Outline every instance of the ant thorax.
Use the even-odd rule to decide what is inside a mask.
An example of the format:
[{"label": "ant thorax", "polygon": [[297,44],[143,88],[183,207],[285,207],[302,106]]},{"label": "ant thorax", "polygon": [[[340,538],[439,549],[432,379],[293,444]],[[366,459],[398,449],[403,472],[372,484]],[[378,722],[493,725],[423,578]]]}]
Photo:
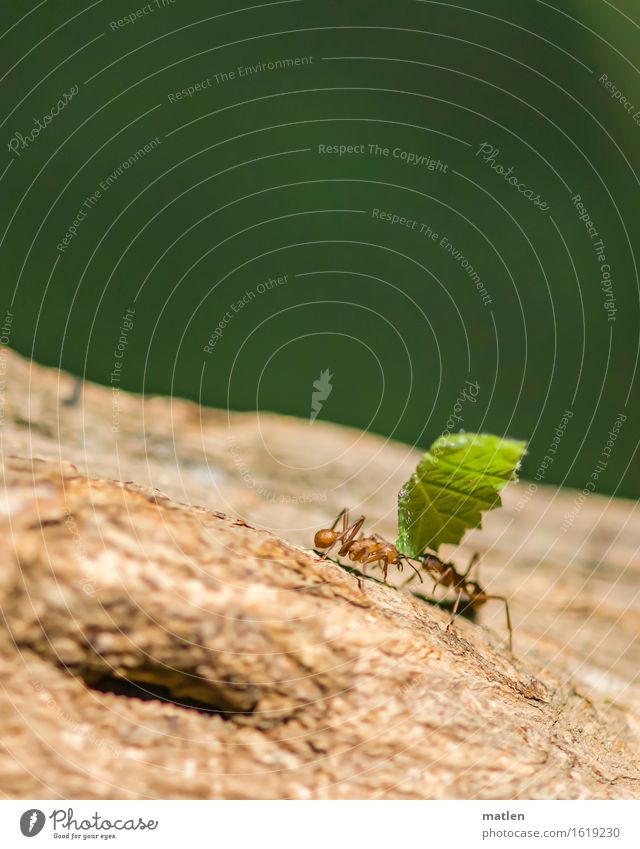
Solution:
[{"label": "ant thorax", "polygon": [[373,538],[368,537],[353,541],[348,552],[349,558],[353,561],[361,561],[376,553],[382,553],[383,545]]}]

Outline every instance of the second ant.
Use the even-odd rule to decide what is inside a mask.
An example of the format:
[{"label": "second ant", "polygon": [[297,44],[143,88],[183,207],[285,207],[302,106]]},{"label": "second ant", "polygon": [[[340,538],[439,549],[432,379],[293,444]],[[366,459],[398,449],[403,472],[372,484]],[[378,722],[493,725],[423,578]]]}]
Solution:
[{"label": "second ant", "polygon": [[[406,562],[414,572],[402,586],[406,586],[417,576],[422,583],[422,575],[411,559],[399,552],[396,547],[377,534],[366,536],[361,533],[366,518],[362,515],[350,525],[348,509],[344,508],[339,514],[331,527],[318,530],[314,538],[314,547],[324,560],[338,544],[337,563],[341,565],[339,558],[346,557],[353,562],[359,564],[365,577],[368,564],[382,569],[385,584],[389,567],[394,566],[401,572]],[[456,595],[451,611],[451,618],[447,626],[449,628],[462,608],[474,612],[489,600],[499,600],[504,604],[509,635],[509,647],[512,651],[512,626],[508,602],[505,596],[487,593],[478,582],[469,576],[477,563],[480,555],[474,554],[464,572],[459,572],[453,563],[442,561],[436,554],[426,552],[417,558],[417,564],[434,579],[432,595],[438,586],[453,590]],[[336,529],[342,519],[342,530]]]}]

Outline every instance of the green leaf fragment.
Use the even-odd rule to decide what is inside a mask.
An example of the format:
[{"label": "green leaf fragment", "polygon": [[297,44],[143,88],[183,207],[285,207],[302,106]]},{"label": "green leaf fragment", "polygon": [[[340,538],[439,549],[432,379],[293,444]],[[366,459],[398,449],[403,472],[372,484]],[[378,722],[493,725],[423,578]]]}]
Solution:
[{"label": "green leaf fragment", "polygon": [[501,506],[500,490],[515,477],[526,448],[526,442],[505,439],[489,434],[462,433],[440,437],[423,456],[414,473],[401,489],[398,498],[398,551],[410,557],[417,557],[427,549],[435,551],[444,543],[458,544],[467,529],[481,527],[482,513]]}]

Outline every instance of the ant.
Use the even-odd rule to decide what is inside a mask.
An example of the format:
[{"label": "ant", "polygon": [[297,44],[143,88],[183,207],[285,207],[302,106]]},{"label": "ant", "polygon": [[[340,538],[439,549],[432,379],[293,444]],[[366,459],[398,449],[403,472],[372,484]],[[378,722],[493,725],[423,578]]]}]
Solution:
[{"label": "ant", "polygon": [[[389,565],[394,565],[402,572],[403,563],[407,562],[414,572],[402,586],[409,584],[416,576],[423,582],[422,575],[407,556],[400,553],[395,546],[376,534],[368,536],[358,535],[365,521],[365,517],[361,516],[350,526],[348,508],[343,508],[331,527],[317,531],[314,538],[315,549],[322,551],[321,559],[325,559],[336,544],[340,543],[338,558],[348,556],[351,561],[359,563],[365,575],[365,567],[370,564],[381,566],[385,583]],[[474,613],[489,600],[498,600],[504,602],[509,640],[509,649],[512,650],[512,626],[508,602],[505,596],[487,593],[478,582],[468,577],[480,558],[477,553],[473,555],[464,573],[459,572],[453,563],[443,561],[434,553],[425,553],[417,558],[420,565],[434,580],[432,596],[439,585],[454,590],[456,595],[447,629],[451,626],[459,610],[461,601],[465,597],[462,613],[465,609]],[[342,532],[337,532],[336,527],[342,518]]]},{"label": "ant", "polygon": [[[458,572],[454,564],[450,562],[443,562],[436,554],[426,553],[417,558],[422,566],[434,579],[432,596],[438,585],[453,589],[457,594],[453,605],[449,627],[457,614],[463,595],[466,600],[464,607],[474,613],[489,600],[497,600],[503,602],[505,607],[506,621],[509,637],[509,650],[512,651],[513,643],[513,632],[508,601],[505,596],[494,594],[488,594],[481,586],[478,581],[469,578],[470,573],[479,560],[479,554],[475,553],[472,557],[464,573]],[[415,576],[411,576],[403,586],[409,583]]]},{"label": "ant", "polygon": [[[323,551],[320,559],[326,559],[334,546],[339,542],[338,558],[348,556],[351,561],[359,563],[362,567],[363,573],[366,577],[366,566],[374,563],[382,567],[384,581],[386,582],[389,565],[395,565],[401,572],[405,561],[411,566],[415,573],[410,580],[417,575],[422,583],[422,577],[419,571],[411,562],[409,558],[399,552],[395,546],[376,534],[357,537],[365,521],[365,517],[361,516],[353,524],[349,525],[349,513],[347,508],[343,508],[330,528],[318,530],[314,536],[314,548]],[[342,531],[338,532],[335,528],[342,518]]]}]

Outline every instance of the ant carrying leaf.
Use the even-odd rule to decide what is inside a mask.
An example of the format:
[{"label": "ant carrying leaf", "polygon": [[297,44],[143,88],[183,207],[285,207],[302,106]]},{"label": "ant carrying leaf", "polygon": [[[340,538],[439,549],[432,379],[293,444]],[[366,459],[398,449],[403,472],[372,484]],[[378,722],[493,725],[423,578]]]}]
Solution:
[{"label": "ant carrying leaf", "polygon": [[[467,528],[481,527],[481,513],[502,505],[499,492],[515,476],[526,447],[525,443],[487,435],[462,433],[438,439],[420,461],[415,472],[400,490],[398,501],[398,539],[395,545],[376,534],[366,536],[361,532],[366,518],[361,516],[351,524],[347,508],[342,510],[331,527],[316,531],[313,545],[324,560],[338,545],[336,562],[343,567],[339,558],[348,557],[351,562],[359,564],[361,571],[344,566],[349,571],[367,579],[366,566],[381,567],[385,584],[390,565],[401,571],[406,563],[414,572],[403,586],[426,573],[434,580],[432,595],[439,586],[455,592],[449,628],[458,613],[472,615],[490,599],[504,602],[510,650],[512,646],[512,626],[508,602],[504,596],[487,593],[470,573],[477,566],[478,554],[474,555],[465,571],[461,573],[453,563],[443,561],[436,553],[441,543],[458,543]],[[341,530],[336,529],[342,519]],[[413,594],[425,598],[421,593]]]},{"label": "ant carrying leaf", "polygon": [[[348,508],[343,508],[331,527],[317,531],[314,538],[315,549],[323,551],[321,560],[327,558],[331,550],[339,543],[338,558],[348,556],[351,561],[361,564],[363,573],[366,577],[366,565],[374,564],[382,568],[385,583],[389,565],[394,565],[402,572],[404,561],[408,563],[422,582],[422,578],[418,570],[405,555],[400,554],[395,546],[376,534],[366,536],[362,534],[358,537],[366,518],[362,516],[352,524],[349,524],[349,517]],[[341,532],[334,530],[342,518],[342,528]]]}]

